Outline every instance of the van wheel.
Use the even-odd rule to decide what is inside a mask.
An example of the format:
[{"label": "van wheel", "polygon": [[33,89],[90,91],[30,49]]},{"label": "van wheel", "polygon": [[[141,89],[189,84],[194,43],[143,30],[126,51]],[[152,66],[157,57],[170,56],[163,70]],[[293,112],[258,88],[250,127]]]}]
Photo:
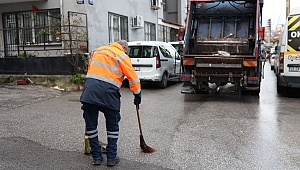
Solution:
[{"label": "van wheel", "polygon": [[281,88],[278,84],[277,86],[277,92],[278,94],[283,93],[284,90],[282,86]]},{"label": "van wheel", "polygon": [[168,79],[167,78],[167,74],[165,73],[164,72],[161,82],[159,82],[159,87],[162,88],[166,88],[167,87],[167,83]]},{"label": "van wheel", "polygon": [[280,87],[278,76],[277,78],[277,93],[283,93],[284,91],[284,89],[281,85]]}]

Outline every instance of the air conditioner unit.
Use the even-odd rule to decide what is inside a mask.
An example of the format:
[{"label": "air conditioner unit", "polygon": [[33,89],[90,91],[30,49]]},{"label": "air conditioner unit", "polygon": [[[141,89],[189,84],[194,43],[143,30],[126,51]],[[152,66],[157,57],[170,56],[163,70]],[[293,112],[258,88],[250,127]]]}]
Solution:
[{"label": "air conditioner unit", "polygon": [[137,15],[133,17],[132,20],[132,28],[143,28],[144,27],[144,23],[143,16]]},{"label": "air conditioner unit", "polygon": [[160,7],[161,9],[161,0],[151,0],[151,9],[158,10]]}]

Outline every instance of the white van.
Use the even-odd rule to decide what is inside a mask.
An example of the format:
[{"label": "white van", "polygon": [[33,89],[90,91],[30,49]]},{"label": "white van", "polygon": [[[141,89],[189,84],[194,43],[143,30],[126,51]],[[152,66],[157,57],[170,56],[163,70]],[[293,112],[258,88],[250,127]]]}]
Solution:
[{"label": "white van", "polygon": [[276,64],[274,72],[276,73],[277,79],[277,93],[285,92],[290,89],[300,88],[300,50],[299,46],[300,42],[300,8],[292,10],[292,11],[288,17],[284,26],[284,29],[281,35],[278,46],[276,46],[277,55],[275,63]]},{"label": "white van", "polygon": [[141,82],[146,81],[157,82],[160,88],[167,88],[167,81],[179,81],[179,75],[181,71],[180,62],[180,56],[176,50],[173,46],[167,43],[158,41],[135,41],[133,42],[128,42],[128,50],[127,55],[131,58],[132,64]]}]

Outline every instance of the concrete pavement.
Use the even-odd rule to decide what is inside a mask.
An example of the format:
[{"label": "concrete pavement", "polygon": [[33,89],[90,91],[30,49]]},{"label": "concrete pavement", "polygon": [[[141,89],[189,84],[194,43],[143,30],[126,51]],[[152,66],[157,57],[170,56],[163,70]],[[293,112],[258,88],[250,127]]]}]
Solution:
[{"label": "concrete pavement", "polygon": [[83,135],[84,123],[80,109],[79,97],[81,92],[61,92],[57,90],[41,86],[28,85],[20,86],[7,86],[1,85],[0,90],[0,169],[24,170],[29,169],[49,169],[53,170],[60,169],[126,169],[142,169],[146,170],[155,169],[167,169],[162,167],[141,162],[129,160],[124,157],[120,156],[121,163],[112,168],[106,167],[106,158],[104,154],[104,163],[100,166],[94,166],[91,164],[92,156],[83,154]]}]

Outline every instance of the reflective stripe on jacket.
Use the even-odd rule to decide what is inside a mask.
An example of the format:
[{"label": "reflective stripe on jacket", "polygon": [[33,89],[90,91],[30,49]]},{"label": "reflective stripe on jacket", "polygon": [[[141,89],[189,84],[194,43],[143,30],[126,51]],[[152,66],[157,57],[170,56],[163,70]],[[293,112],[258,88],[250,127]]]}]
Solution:
[{"label": "reflective stripe on jacket", "polygon": [[120,95],[119,91],[123,81],[125,75],[128,79],[130,84],[130,88],[133,93],[137,94],[141,92],[141,88],[139,79],[133,67],[130,59],[124,52],[123,48],[119,43],[115,42],[108,46],[104,46],[97,49],[93,52],[89,62],[88,70],[86,78],[85,86],[81,96],[80,101],[83,102],[100,105],[101,106],[108,107],[115,110],[120,110]]}]

